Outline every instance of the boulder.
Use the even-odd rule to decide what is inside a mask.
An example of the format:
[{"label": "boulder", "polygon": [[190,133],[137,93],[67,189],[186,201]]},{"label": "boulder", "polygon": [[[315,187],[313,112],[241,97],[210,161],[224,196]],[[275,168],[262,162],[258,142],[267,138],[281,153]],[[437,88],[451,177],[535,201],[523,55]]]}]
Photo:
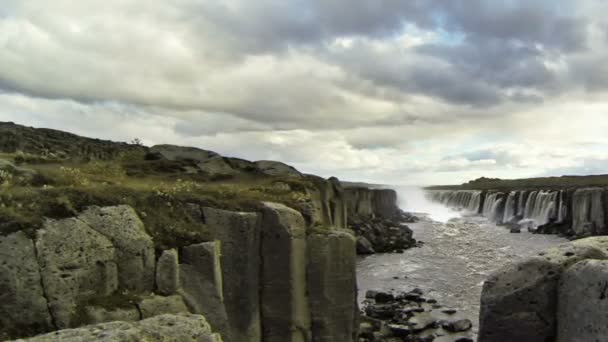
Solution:
[{"label": "boulder", "polygon": [[479,341],[514,341],[525,342],[554,340],[555,336],[556,324],[556,314],[558,298],[557,292],[558,280],[563,270],[584,259],[606,259],[606,254],[595,246],[586,245],[565,244],[547,250],[540,255],[504,267],[493,273],[485,282],[482,291],[480,321]]},{"label": "boulder", "polygon": [[260,250],[260,215],[255,213],[245,213],[228,211],[209,208],[203,208],[203,216],[206,224],[215,238],[221,242],[222,250],[221,257],[224,303],[233,335],[234,341],[252,342],[261,340],[261,330],[259,298],[260,274],[260,265],[261,261]]},{"label": "boulder", "polygon": [[263,173],[273,176],[287,176],[301,178],[302,174],[297,170],[293,167],[281,162],[275,161],[261,160],[263,161],[256,161],[255,164],[258,169]]},{"label": "boulder", "polygon": [[163,314],[169,314],[188,313],[188,309],[185,304],[181,296],[176,295],[167,297],[161,296],[153,296],[145,298],[138,304],[139,311],[141,312],[142,319],[148,318],[156,316]]},{"label": "boulder", "polygon": [[214,241],[183,247],[180,254],[180,269],[179,271],[181,287],[179,291],[185,302],[190,312],[204,315],[216,331],[220,332],[225,341],[233,341],[231,337],[227,315],[223,300],[222,274],[220,262],[220,241]]},{"label": "boulder", "polygon": [[372,254],[376,253],[371,243],[367,238],[360,236],[356,238],[356,249],[358,254],[362,254],[363,255],[368,254]]},{"label": "boulder", "polygon": [[304,219],[300,213],[281,204],[265,202],[263,206],[261,249],[262,260],[261,289],[261,307],[263,334],[263,342],[301,342],[310,341],[310,317],[306,289],[306,231]]},{"label": "boulder", "polygon": [[608,335],[608,327],[606,323],[608,308],[608,261],[602,260],[585,260],[577,263],[563,273],[559,287],[559,302],[557,314],[557,342],[576,342],[599,341],[605,340]]},{"label": "boulder", "polygon": [[74,218],[59,220],[47,220],[44,224],[43,229],[37,231],[35,244],[41,271],[42,280],[51,313],[57,328],[61,329],[75,326],[81,323],[76,314],[82,302],[94,297],[107,296],[115,292],[118,288],[118,278],[115,249],[112,243],[104,236],[82,221]]},{"label": "boulder", "polygon": [[342,341],[351,341],[355,329],[356,291],[348,291],[356,288],[356,257],[355,238],[351,233],[337,231],[328,235],[320,234],[310,234],[307,239],[308,260],[307,269],[307,285],[312,321],[311,329],[313,341],[323,342]]},{"label": "boulder", "polygon": [[176,249],[172,249],[163,251],[157,263],[156,272],[156,284],[158,293],[168,296],[174,294],[176,294],[180,286],[179,283],[179,273],[178,254]]},{"label": "boulder", "polygon": [[39,266],[33,241],[22,232],[18,232],[7,236],[0,236],[0,304],[0,340],[4,340],[10,336],[21,336],[23,332],[36,333],[42,333],[54,329],[42,286]]},{"label": "boulder", "polygon": [[91,341],[108,342],[132,342],[136,341],[157,342],[173,341],[188,342],[221,342],[222,338],[218,335],[213,333],[210,326],[203,316],[190,314],[174,315],[167,314],[136,322],[115,322],[92,325],[76,329],[63,330],[19,341],[38,342],[87,342]]},{"label": "boulder", "polygon": [[123,290],[139,292],[150,292],[154,290],[155,267],[155,256],[153,240],[146,232],[142,221],[131,207],[123,205],[111,207],[90,207],[79,215],[78,219],[86,223],[92,228],[110,240],[116,249],[116,254],[118,266],[119,288]]}]

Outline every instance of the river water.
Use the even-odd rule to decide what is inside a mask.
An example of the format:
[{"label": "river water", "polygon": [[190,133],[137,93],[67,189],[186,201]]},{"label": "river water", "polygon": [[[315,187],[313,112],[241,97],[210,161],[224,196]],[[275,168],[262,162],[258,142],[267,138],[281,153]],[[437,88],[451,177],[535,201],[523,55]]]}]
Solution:
[{"label": "river water", "polygon": [[504,227],[500,227],[479,216],[464,216],[443,206],[426,201],[421,190],[404,187],[398,195],[405,201],[400,204],[403,210],[420,214],[421,222],[407,225],[413,230],[415,239],[424,242],[424,247],[408,249],[402,254],[378,254],[360,258],[358,262],[358,275],[359,297],[361,301],[366,291],[371,289],[382,290],[408,291],[417,287],[425,291],[427,296],[438,300],[441,304],[459,310],[459,315],[474,322],[476,332],[479,312],[479,300],[483,281],[492,271],[506,264],[522,258],[536,254],[545,249],[567,241],[562,238],[551,235],[537,235],[526,232],[514,234]]}]

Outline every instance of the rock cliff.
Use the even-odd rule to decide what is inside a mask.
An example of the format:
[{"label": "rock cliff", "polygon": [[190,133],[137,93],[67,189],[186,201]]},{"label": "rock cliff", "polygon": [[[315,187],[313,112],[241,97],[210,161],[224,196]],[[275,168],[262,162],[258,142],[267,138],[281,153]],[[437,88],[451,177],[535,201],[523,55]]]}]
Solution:
[{"label": "rock cliff", "polygon": [[354,231],[357,237],[357,250],[359,254],[368,254],[400,251],[417,245],[411,230],[405,223],[412,222],[413,218],[403,212],[398,208],[396,191],[389,189],[372,189],[361,187],[350,187],[345,189],[344,194],[349,220],[349,228]]},{"label": "rock cliff", "polygon": [[[4,337],[16,337],[113,321],[136,321],[162,314],[191,313],[204,316],[215,332],[227,341],[343,341],[348,336],[352,337],[355,327],[354,314],[356,310],[355,237],[346,230],[332,229],[324,233],[307,234],[307,225],[301,213],[281,204],[265,203],[260,213],[242,213],[203,207],[199,208],[200,220],[212,230],[216,240],[183,247],[177,250],[155,251],[151,238],[134,210],[128,206],[92,207],[72,218],[48,220],[33,238],[19,231],[0,238],[0,284],[2,291],[0,330]],[[33,341],[49,341],[81,334],[85,340],[93,327],[37,338]],[[147,334],[140,331],[141,323],[119,323],[130,331]],[[117,323],[94,328],[98,330],[112,330]]]}]

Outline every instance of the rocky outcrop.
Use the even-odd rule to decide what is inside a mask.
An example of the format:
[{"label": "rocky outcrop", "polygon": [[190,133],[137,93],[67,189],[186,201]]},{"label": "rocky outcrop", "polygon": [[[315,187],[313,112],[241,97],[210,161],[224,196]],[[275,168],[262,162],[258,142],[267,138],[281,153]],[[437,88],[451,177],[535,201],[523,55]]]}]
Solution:
[{"label": "rocky outcrop", "polygon": [[176,249],[172,249],[163,251],[157,262],[156,271],[156,286],[159,293],[163,295],[169,295],[176,294],[181,285],[179,281],[180,277],[178,253]]},{"label": "rocky outcrop", "polygon": [[189,312],[182,297],[177,295],[176,295],[166,297],[162,296],[152,296],[145,298],[138,303],[138,308],[141,315],[141,319],[145,319],[164,314],[170,314],[187,313]]},{"label": "rocky outcrop", "polygon": [[356,283],[355,237],[351,234],[346,232],[334,232],[329,234],[310,234],[307,239],[307,252],[308,262],[306,280],[308,289],[312,323],[311,329],[314,340],[320,342],[349,341],[352,337],[355,330],[356,291],[348,291],[349,287]]},{"label": "rocky outcrop", "polygon": [[75,218],[60,220],[50,220],[46,222],[43,229],[37,232],[35,244],[43,287],[56,328],[62,329],[74,327],[80,325],[77,311],[81,302],[84,302],[91,298],[112,295],[118,288],[118,275],[116,255],[116,249],[106,237],[93,229],[82,221]]},{"label": "rocky outcrop", "polygon": [[344,190],[349,220],[348,225],[350,229],[354,231],[357,237],[357,250],[358,254],[384,253],[404,250],[416,246],[416,241],[413,237],[413,232],[405,223],[414,221],[413,217],[401,211],[397,204],[397,194],[394,190],[386,189],[371,189],[360,187],[351,187]]},{"label": "rocky outcrop", "polygon": [[220,242],[214,241],[185,247],[181,250],[180,257],[180,293],[183,297],[191,313],[201,314],[205,316],[213,327],[219,332],[226,341],[232,341],[226,310],[223,301],[223,296],[222,277],[220,259]]},{"label": "rocky outcrop", "polygon": [[302,210],[308,226],[315,226],[339,228],[347,228],[347,205],[345,197],[345,192],[339,180],[333,177],[326,180],[320,177],[312,176],[308,175],[306,180],[310,180],[314,185],[314,188],[306,190],[312,201]]},{"label": "rocky outcrop", "polygon": [[345,198],[348,208],[349,217],[371,217],[392,218],[399,214],[400,210],[397,204],[397,192],[391,189],[373,189],[358,187],[353,187],[349,188],[345,188]]},{"label": "rocky outcrop", "polygon": [[110,342],[126,342],[137,341],[160,342],[168,341],[221,342],[222,338],[213,332],[210,326],[203,316],[189,314],[175,315],[165,314],[137,322],[114,322],[88,326],[76,329],[64,330],[19,341],[38,342],[87,342],[91,341]]},{"label": "rocky outcrop", "polygon": [[303,175],[293,167],[283,163],[274,161],[263,160],[265,161],[256,161],[255,164],[256,166],[262,173],[274,176],[291,176],[299,178]]},{"label": "rocky outcrop", "polygon": [[228,318],[235,341],[261,341],[260,301],[259,295],[261,258],[260,251],[260,234],[261,228],[260,215],[256,213],[248,213],[234,212],[203,207],[202,212],[205,222],[215,236],[221,243],[222,248],[221,257],[224,302]]},{"label": "rocky outcrop", "polygon": [[603,194],[604,190],[600,188],[588,188],[586,189],[579,189],[574,192],[572,202],[572,208],[573,216],[572,229],[576,235],[582,236],[599,235],[606,233],[605,229],[606,225],[603,198]]},{"label": "rocky outcrop", "polygon": [[[3,301],[0,306],[3,315],[0,319],[2,338],[16,337],[91,324],[118,321],[125,331],[130,331],[139,325],[136,321],[164,314],[191,313],[204,315],[224,341],[254,342],[269,341],[321,341],[350,340],[354,333],[356,311],[355,238],[349,231],[330,226],[323,229],[323,233],[313,233],[300,212],[280,204],[264,203],[260,213],[241,213],[190,205],[193,217],[205,225],[216,240],[169,250],[154,251],[153,242],[135,211],[128,206],[90,207],[75,217],[58,220],[48,220],[33,238],[20,231],[0,238],[0,284]],[[87,328],[54,334],[67,340],[80,334],[85,341],[89,337]],[[328,202],[339,200],[340,190],[325,198]]]},{"label": "rocky outcrop", "polygon": [[149,292],[154,290],[155,260],[154,245],[152,239],[146,232],[143,223],[131,207],[123,205],[114,207],[91,207],[79,215],[79,219],[108,239],[116,249],[116,259],[119,277],[119,289],[138,292]]},{"label": "rocky outcrop", "polygon": [[309,341],[311,336],[310,325],[310,315],[306,289],[306,225],[300,213],[281,204],[265,203],[263,210],[261,246],[262,263],[261,286],[262,340],[266,342],[304,342]]},{"label": "rocky outcrop", "polygon": [[608,286],[593,279],[599,279],[604,263],[596,261],[608,259],[608,238],[596,237],[579,240],[547,250],[536,256],[505,267],[492,274],[484,283],[481,302],[479,342],[523,341],[587,341],[602,340],[605,336],[599,321],[595,320],[602,316],[603,301],[602,297]]},{"label": "rocky outcrop", "polygon": [[303,176],[300,172],[291,166],[277,161],[260,161],[252,162],[242,159],[226,157],[222,156],[215,152],[192,147],[187,147],[171,145],[157,145],[150,148],[150,152],[163,159],[174,161],[188,161],[193,163],[199,171],[214,177],[229,177],[245,173],[262,174],[270,176],[275,176],[299,178]]},{"label": "rocky outcrop", "polygon": [[48,304],[41,281],[40,268],[37,260],[35,247],[33,241],[22,232],[18,232],[4,237],[0,237],[0,340],[4,340],[9,336],[13,336],[25,331],[32,333],[43,333],[54,328],[48,308]]}]

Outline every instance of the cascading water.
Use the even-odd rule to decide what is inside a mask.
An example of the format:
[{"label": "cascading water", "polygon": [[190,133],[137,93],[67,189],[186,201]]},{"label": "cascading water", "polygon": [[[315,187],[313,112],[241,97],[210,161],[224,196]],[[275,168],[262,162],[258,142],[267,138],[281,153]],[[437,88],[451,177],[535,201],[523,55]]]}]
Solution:
[{"label": "cascading water", "polygon": [[513,191],[508,194],[507,201],[506,201],[504,213],[503,222],[509,222],[515,218],[516,212],[517,207],[516,204],[517,199],[520,194],[521,193]]},{"label": "cascading water", "polygon": [[426,197],[432,201],[444,204],[444,205],[453,209],[463,211],[467,214],[475,214],[479,213],[479,209],[481,202],[481,191],[435,191],[431,192],[428,192]]}]

